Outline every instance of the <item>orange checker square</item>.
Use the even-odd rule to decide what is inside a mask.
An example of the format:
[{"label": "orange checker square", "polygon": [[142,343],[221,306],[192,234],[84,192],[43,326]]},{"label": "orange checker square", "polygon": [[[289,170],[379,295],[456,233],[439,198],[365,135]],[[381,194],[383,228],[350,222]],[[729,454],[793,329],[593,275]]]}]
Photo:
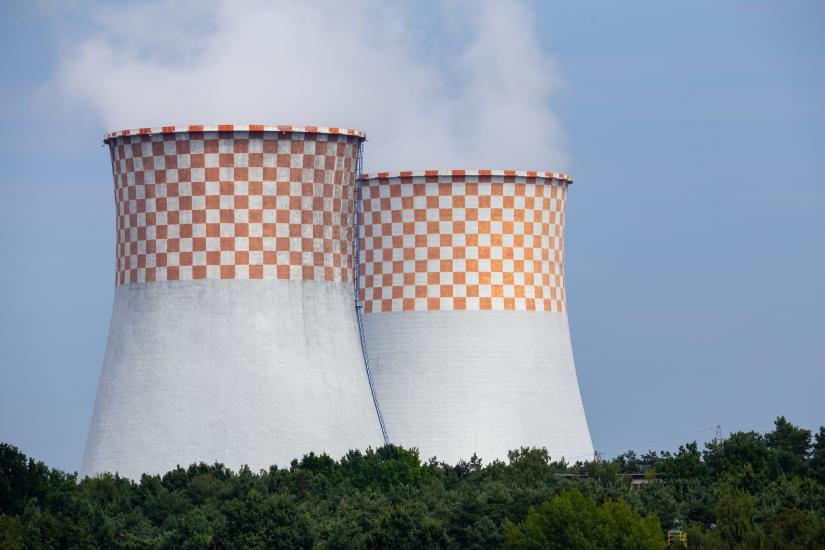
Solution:
[{"label": "orange checker square", "polygon": [[248,152],[249,148],[249,141],[250,140],[236,137],[233,141],[233,149],[234,153],[244,153]]},{"label": "orange checker square", "polygon": [[220,153],[218,158],[219,162],[219,167],[234,167],[234,154],[230,153]]},{"label": "orange checker square", "polygon": [[225,196],[234,195],[235,186],[233,181],[219,181],[219,194]]},{"label": "orange checker square", "polygon": [[234,208],[239,209],[247,209],[249,206],[249,199],[248,195],[235,195],[233,200],[234,204]]}]

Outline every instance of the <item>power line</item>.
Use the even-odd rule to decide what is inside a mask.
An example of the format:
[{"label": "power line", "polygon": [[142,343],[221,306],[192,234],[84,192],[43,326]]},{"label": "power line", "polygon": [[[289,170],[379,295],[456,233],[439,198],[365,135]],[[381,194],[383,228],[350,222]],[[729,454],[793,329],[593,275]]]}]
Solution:
[{"label": "power line", "polygon": [[[617,451],[628,449],[635,448],[641,445],[645,445],[696,434],[710,431],[715,433],[717,426],[713,426],[697,430],[668,436],[652,440],[644,441],[620,447],[605,449],[594,451],[597,455]],[[593,452],[588,454],[570,458],[569,460],[575,461],[579,459],[593,456]]]}]

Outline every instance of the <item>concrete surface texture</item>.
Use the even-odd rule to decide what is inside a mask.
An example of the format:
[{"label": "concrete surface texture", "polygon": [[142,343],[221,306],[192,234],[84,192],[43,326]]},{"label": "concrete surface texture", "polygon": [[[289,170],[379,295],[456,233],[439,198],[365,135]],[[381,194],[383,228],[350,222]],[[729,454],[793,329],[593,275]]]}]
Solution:
[{"label": "concrete surface texture", "polygon": [[351,284],[310,281],[200,280],[151,283],[117,286],[108,344],[89,437],[80,472],[82,476],[108,471],[136,479],[143,473],[162,473],[180,464],[219,461],[234,469],[246,463],[255,470],[274,464],[282,466],[310,451],[325,452],[338,458],[351,449],[382,445],[382,437],[370,394],[354,314]]},{"label": "concrete surface texture", "polygon": [[486,462],[496,459],[507,460],[507,451],[524,446],[547,447],[553,459],[584,459],[592,456],[592,447],[575,371],[566,313],[499,311],[377,312],[363,317],[373,376],[390,437],[394,444],[418,447],[423,458],[434,456],[449,463],[470,458],[475,452]]}]

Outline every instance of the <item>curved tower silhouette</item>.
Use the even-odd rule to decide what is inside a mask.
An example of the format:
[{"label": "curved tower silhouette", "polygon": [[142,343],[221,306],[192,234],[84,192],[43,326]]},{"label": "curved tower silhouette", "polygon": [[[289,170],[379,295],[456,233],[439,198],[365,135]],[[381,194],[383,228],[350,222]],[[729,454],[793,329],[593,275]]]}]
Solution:
[{"label": "curved tower silhouette", "polygon": [[230,467],[284,465],[310,451],[342,455],[349,449],[381,444],[382,437],[365,370],[355,313],[352,251],[355,177],[362,133],[334,128],[220,125],[173,127],[116,132],[107,136],[114,174],[117,236],[115,295],[108,344],[80,475],[111,471],[131,478],[199,461],[219,461]]},{"label": "curved tower silhouette", "polygon": [[452,463],[476,453],[485,460],[507,459],[507,451],[524,446],[547,446],[553,458],[579,459],[592,454],[593,449],[581,400],[570,341],[564,291],[563,238],[566,192],[571,181],[564,173],[456,170],[367,174],[360,177],[359,228],[359,298],[371,369],[387,428],[395,444],[418,447],[424,457],[434,456]]}]

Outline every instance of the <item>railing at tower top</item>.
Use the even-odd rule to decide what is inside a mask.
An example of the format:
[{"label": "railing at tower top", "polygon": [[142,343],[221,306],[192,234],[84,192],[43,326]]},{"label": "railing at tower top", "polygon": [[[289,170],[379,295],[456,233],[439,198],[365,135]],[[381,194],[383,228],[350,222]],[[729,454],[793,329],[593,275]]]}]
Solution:
[{"label": "railing at tower top", "polygon": [[361,185],[358,179],[362,172],[362,153],[365,142],[361,141],[358,146],[356,165],[355,198],[354,196],[355,210],[353,249],[355,305],[360,340],[365,367],[372,398],[383,436],[384,444],[389,444],[389,438],[375,386],[370,364],[365,338],[362,311],[362,305],[359,298],[360,292],[360,228],[361,206]]}]

